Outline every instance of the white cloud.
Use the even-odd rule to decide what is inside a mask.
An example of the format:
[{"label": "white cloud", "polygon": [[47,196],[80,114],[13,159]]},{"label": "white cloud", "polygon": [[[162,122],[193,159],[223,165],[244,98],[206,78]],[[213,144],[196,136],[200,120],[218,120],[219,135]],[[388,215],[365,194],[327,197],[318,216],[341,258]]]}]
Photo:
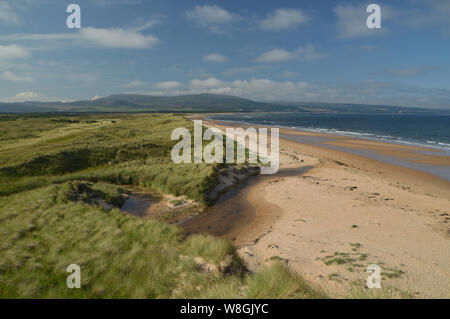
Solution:
[{"label": "white cloud", "polygon": [[194,79],[190,81],[190,87],[193,89],[201,89],[216,88],[222,85],[223,84],[222,81],[216,78],[212,77],[202,80],[200,79]]},{"label": "white cloud", "polygon": [[140,25],[136,27],[128,29],[131,31],[138,32],[140,32],[146,30],[160,24],[161,23],[161,19],[165,17],[161,15],[156,15],[155,18],[151,19]]},{"label": "white cloud", "polygon": [[185,15],[188,19],[197,23],[201,25],[220,24],[225,24],[233,21],[233,16],[231,13],[217,5],[207,5],[203,6],[195,6],[193,9],[186,11]]},{"label": "white cloud", "polygon": [[27,92],[21,92],[17,94],[9,100],[13,102],[23,102],[27,101],[36,100],[34,101],[40,100],[44,98],[44,95],[29,91],[25,91]]},{"label": "white cloud", "polygon": [[366,36],[383,34],[388,30],[383,26],[383,22],[390,17],[391,13],[391,8],[383,4],[382,9],[382,29],[369,29],[367,26],[367,20],[368,14],[366,11],[366,6],[362,5],[354,5],[346,4],[348,5],[339,4],[334,8],[334,12],[337,18],[337,24],[336,28],[339,36],[343,38],[349,38]]},{"label": "white cloud", "polygon": [[255,59],[256,62],[284,62],[292,60],[298,60],[309,61],[321,59],[327,56],[325,53],[318,52],[312,44],[309,44],[304,47],[292,52],[282,49],[274,49],[270,51],[264,53]]},{"label": "white cloud", "polygon": [[209,62],[218,63],[224,63],[228,61],[228,58],[225,56],[218,53],[213,53],[208,55],[207,55],[203,57],[204,60]]},{"label": "white cloud", "polygon": [[23,76],[17,75],[9,71],[6,71],[0,74],[0,80],[3,80],[11,82],[17,82],[21,83],[26,82],[34,82],[35,80],[35,79],[29,76]]},{"label": "white cloud", "polygon": [[150,35],[144,35],[138,32],[134,31],[127,30],[119,28],[104,29],[100,29],[89,27],[85,27],[81,29],[80,34],[81,38],[85,40],[90,41],[105,47],[118,48],[130,48],[139,49],[150,48],[156,45],[160,42],[159,39],[154,36]]},{"label": "white cloud", "polygon": [[76,45],[85,45],[92,46],[92,45],[109,48],[118,48],[141,49],[152,48],[157,45],[160,41],[157,37],[149,34],[143,34],[142,31],[157,23],[152,20],[138,27],[129,29],[117,28],[103,28],[83,27],[79,32],[67,33],[60,33],[38,34],[29,33],[15,34],[0,36],[0,40],[9,41],[39,41],[42,47],[41,41],[68,41]]},{"label": "white cloud", "polygon": [[167,81],[163,82],[157,82],[152,86],[158,89],[165,90],[175,89],[180,87],[183,86],[183,83],[176,81]]},{"label": "white cloud", "polygon": [[185,16],[188,20],[201,27],[207,27],[211,31],[217,33],[223,33],[224,26],[231,23],[237,19],[237,16],[217,5],[210,5],[198,6],[198,5],[191,9],[186,11]]},{"label": "white cloud", "polygon": [[143,81],[138,80],[134,80],[130,82],[123,85],[122,86],[126,88],[137,88],[145,86],[147,83]]},{"label": "white cloud", "polygon": [[257,57],[255,61],[260,62],[282,62],[287,61],[292,59],[292,54],[289,52],[285,50],[281,49],[274,49],[272,50],[264,53]]},{"label": "white cloud", "polygon": [[64,102],[69,102],[73,101],[73,100],[62,98],[57,98],[47,97],[47,96],[43,94],[30,91],[25,91],[23,92],[18,93],[14,96],[3,100],[3,101],[8,103],[15,102],[39,101],[44,102],[53,102],[57,101]]},{"label": "white cloud", "polygon": [[5,1],[0,1],[0,22],[2,22],[8,24],[18,24],[20,21],[20,19],[13,8]]},{"label": "white cloud", "polygon": [[11,45],[0,45],[0,60],[24,59],[27,59],[31,57],[31,54],[28,49],[18,45],[13,44]]},{"label": "white cloud", "polygon": [[353,37],[362,36],[370,34],[371,30],[367,29],[366,23],[365,10],[363,10],[363,6],[358,6],[346,5],[338,4],[334,9],[335,14],[338,20],[337,24],[337,28],[338,32],[341,37]]},{"label": "white cloud", "polygon": [[265,19],[260,22],[260,27],[265,30],[278,31],[296,28],[301,24],[308,22],[308,18],[301,10],[295,9],[277,9],[266,17]]}]

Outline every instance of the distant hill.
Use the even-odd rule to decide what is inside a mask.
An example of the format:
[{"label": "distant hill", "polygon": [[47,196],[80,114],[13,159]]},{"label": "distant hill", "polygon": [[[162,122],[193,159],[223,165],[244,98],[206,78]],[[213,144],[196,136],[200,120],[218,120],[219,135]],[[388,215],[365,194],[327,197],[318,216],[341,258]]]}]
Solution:
[{"label": "distant hill", "polygon": [[[77,108],[109,108],[113,110],[118,109],[133,109],[137,111],[156,111],[161,112],[178,111],[215,112],[219,111],[228,112],[239,112],[272,111],[280,105],[258,102],[242,98],[225,95],[202,94],[192,95],[168,96],[134,95],[128,94],[121,94],[119,95],[113,95],[91,101],[81,101],[64,104],[66,107],[70,106],[72,112]],[[288,110],[291,107],[281,107]]]},{"label": "distant hill", "polygon": [[384,105],[371,105],[357,104],[335,103],[307,102],[285,102],[281,101],[276,103],[289,107],[303,110],[309,112],[345,113],[365,113],[363,114],[372,113],[407,113],[422,114],[420,113],[434,114],[439,113],[450,114],[450,110],[405,107]]},{"label": "distant hill", "polygon": [[398,107],[394,106],[382,106],[347,104],[333,104],[310,102],[276,102],[270,103],[253,101],[248,99],[226,95],[204,94],[172,96],[160,96],[125,94],[119,94],[93,100],[86,100],[71,102],[42,102],[34,101],[18,103],[0,103],[0,113],[32,113],[55,112],[176,112],[181,113],[186,112],[285,112],[289,111],[302,112],[352,113],[434,113],[439,112],[450,113],[450,111]]},{"label": "distant hill", "polygon": [[257,102],[242,98],[225,95],[202,94],[192,95],[168,96],[134,95],[135,94],[121,94],[119,95],[112,95],[94,100],[89,100],[70,102],[65,103],[61,102],[50,102],[52,103],[38,102],[8,103],[0,103],[0,112],[24,113],[33,112],[253,112],[284,111],[293,110],[293,107],[286,106],[270,103]]}]

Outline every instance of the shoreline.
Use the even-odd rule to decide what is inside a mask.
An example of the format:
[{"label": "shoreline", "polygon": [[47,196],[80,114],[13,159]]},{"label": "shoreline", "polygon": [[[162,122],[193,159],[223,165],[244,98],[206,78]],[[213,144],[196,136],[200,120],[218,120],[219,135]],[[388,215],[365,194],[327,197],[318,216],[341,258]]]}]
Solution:
[{"label": "shoreline", "polygon": [[220,127],[266,127],[279,128],[280,132],[280,138],[294,139],[301,136],[301,140],[296,141],[302,144],[309,144],[329,148],[364,157],[374,159],[391,164],[429,173],[444,179],[450,182],[450,150],[445,147],[438,147],[434,145],[425,145],[406,142],[383,140],[362,136],[351,136],[337,133],[316,131],[306,129],[267,125],[246,123],[238,121],[228,120],[219,120],[209,119],[212,115],[201,114],[193,117],[187,117],[193,119],[200,119],[207,123],[214,124]]},{"label": "shoreline", "polygon": [[[311,128],[291,126],[275,125],[268,125],[235,120],[213,119],[211,117],[222,115],[236,115],[236,113],[214,113],[212,114],[201,114],[199,119],[203,119],[204,121],[228,123],[232,126],[249,126],[256,127],[260,126],[275,127],[281,129],[292,130],[305,133],[313,133],[311,134],[339,137],[344,137],[364,140],[397,145],[402,146],[409,146],[417,148],[419,150],[423,149],[431,153],[435,152],[440,153],[446,153],[446,156],[450,156],[450,144],[436,141],[427,141],[427,142],[391,136],[382,136],[374,133],[350,131],[346,131],[322,128]],[[253,113],[247,113],[251,115]]]},{"label": "shoreline", "polygon": [[[284,260],[290,267],[313,283],[331,290],[339,295],[354,285],[363,285],[367,275],[365,267],[368,262],[378,264],[384,269],[383,285],[419,298],[448,298],[450,294],[450,211],[450,183],[446,180],[425,172],[391,164],[339,150],[308,144],[304,144],[281,137],[285,133],[315,137],[319,134],[280,129],[280,166],[281,170],[311,166],[309,170],[295,176],[273,176],[262,179],[250,186],[236,199],[238,203],[244,201],[254,212],[254,217],[222,236],[231,239],[238,245],[240,254],[251,270],[275,258]],[[376,143],[378,147],[387,147],[389,152],[408,152],[415,151],[414,147],[391,145]],[[205,124],[222,128],[231,124],[204,120]],[[355,143],[354,139],[343,137],[339,143]],[[357,140],[359,148],[373,147]]]}]

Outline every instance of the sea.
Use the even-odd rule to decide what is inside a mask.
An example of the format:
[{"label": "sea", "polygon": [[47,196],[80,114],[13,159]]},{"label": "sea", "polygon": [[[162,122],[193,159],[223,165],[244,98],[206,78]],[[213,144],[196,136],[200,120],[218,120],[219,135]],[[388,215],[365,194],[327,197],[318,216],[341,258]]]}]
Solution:
[{"label": "sea", "polygon": [[327,133],[371,139],[404,144],[411,144],[420,146],[440,148],[440,149],[450,151],[450,115],[407,115],[397,114],[393,115],[377,114],[369,114],[365,115],[357,114],[319,114],[297,113],[260,113],[256,114],[236,114],[213,116],[210,119],[224,120],[244,123],[249,124],[256,124],[289,128],[317,132]]},{"label": "sea", "polygon": [[[428,153],[431,155],[450,156],[450,114],[437,115],[433,114],[341,114],[319,113],[247,113],[239,114],[214,115],[209,119],[237,122],[245,124],[254,124],[271,126],[354,137],[385,142],[430,148],[440,153],[433,152]],[[450,180],[450,166],[426,165],[373,153],[366,150],[363,155],[387,162],[425,171]],[[302,138],[303,140],[298,142],[317,144],[324,141]],[[361,150],[345,149],[350,152],[364,152]],[[284,136],[292,139],[299,138],[294,136]]]}]

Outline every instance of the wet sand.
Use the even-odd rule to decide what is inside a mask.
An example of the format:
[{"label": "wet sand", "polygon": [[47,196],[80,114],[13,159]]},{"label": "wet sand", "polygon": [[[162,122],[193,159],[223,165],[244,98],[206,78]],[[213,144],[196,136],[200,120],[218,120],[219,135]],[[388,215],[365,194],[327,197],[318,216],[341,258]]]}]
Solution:
[{"label": "wet sand", "polygon": [[282,129],[280,136],[304,144],[308,144],[336,150],[358,155],[394,165],[401,166],[430,173],[450,181],[450,157],[442,151],[438,149],[418,147],[399,144],[393,144],[369,140],[351,138],[342,136],[327,135],[313,136],[309,135],[305,136],[294,131],[290,130]]},{"label": "wet sand", "polygon": [[[276,175],[265,177],[242,187],[224,201],[225,213],[220,210],[220,203],[210,211],[212,218],[206,214],[200,221],[198,231],[214,233],[234,240],[250,269],[255,269],[275,255],[285,261],[290,267],[314,283],[337,295],[345,295],[351,286],[364,284],[367,277],[366,268],[368,264],[378,264],[383,272],[382,289],[396,290],[421,298],[450,298],[450,182],[426,172],[385,162],[356,153],[347,152],[347,148],[377,152],[374,147],[385,153],[400,152],[435,152],[426,149],[339,137],[341,150],[324,146],[329,139],[336,140],[335,136],[281,129],[279,135],[292,134],[316,140],[303,143],[285,138],[280,138],[280,171],[305,168],[300,174]],[[218,126],[225,124],[204,120],[204,124]],[[423,154],[423,160],[434,160],[434,155]]]},{"label": "wet sand", "polygon": [[[205,233],[230,239],[238,245],[252,242],[259,235],[260,229],[269,228],[278,217],[269,213],[277,208],[264,200],[259,200],[256,205],[253,194],[267,182],[274,178],[272,175],[260,175],[246,181],[231,189],[221,196],[214,206],[208,208],[199,215],[185,221],[181,224],[187,234],[194,233]],[[284,168],[278,172],[277,177],[299,177],[313,167],[305,166],[303,167]],[[260,217],[264,214],[264,218]]]}]

